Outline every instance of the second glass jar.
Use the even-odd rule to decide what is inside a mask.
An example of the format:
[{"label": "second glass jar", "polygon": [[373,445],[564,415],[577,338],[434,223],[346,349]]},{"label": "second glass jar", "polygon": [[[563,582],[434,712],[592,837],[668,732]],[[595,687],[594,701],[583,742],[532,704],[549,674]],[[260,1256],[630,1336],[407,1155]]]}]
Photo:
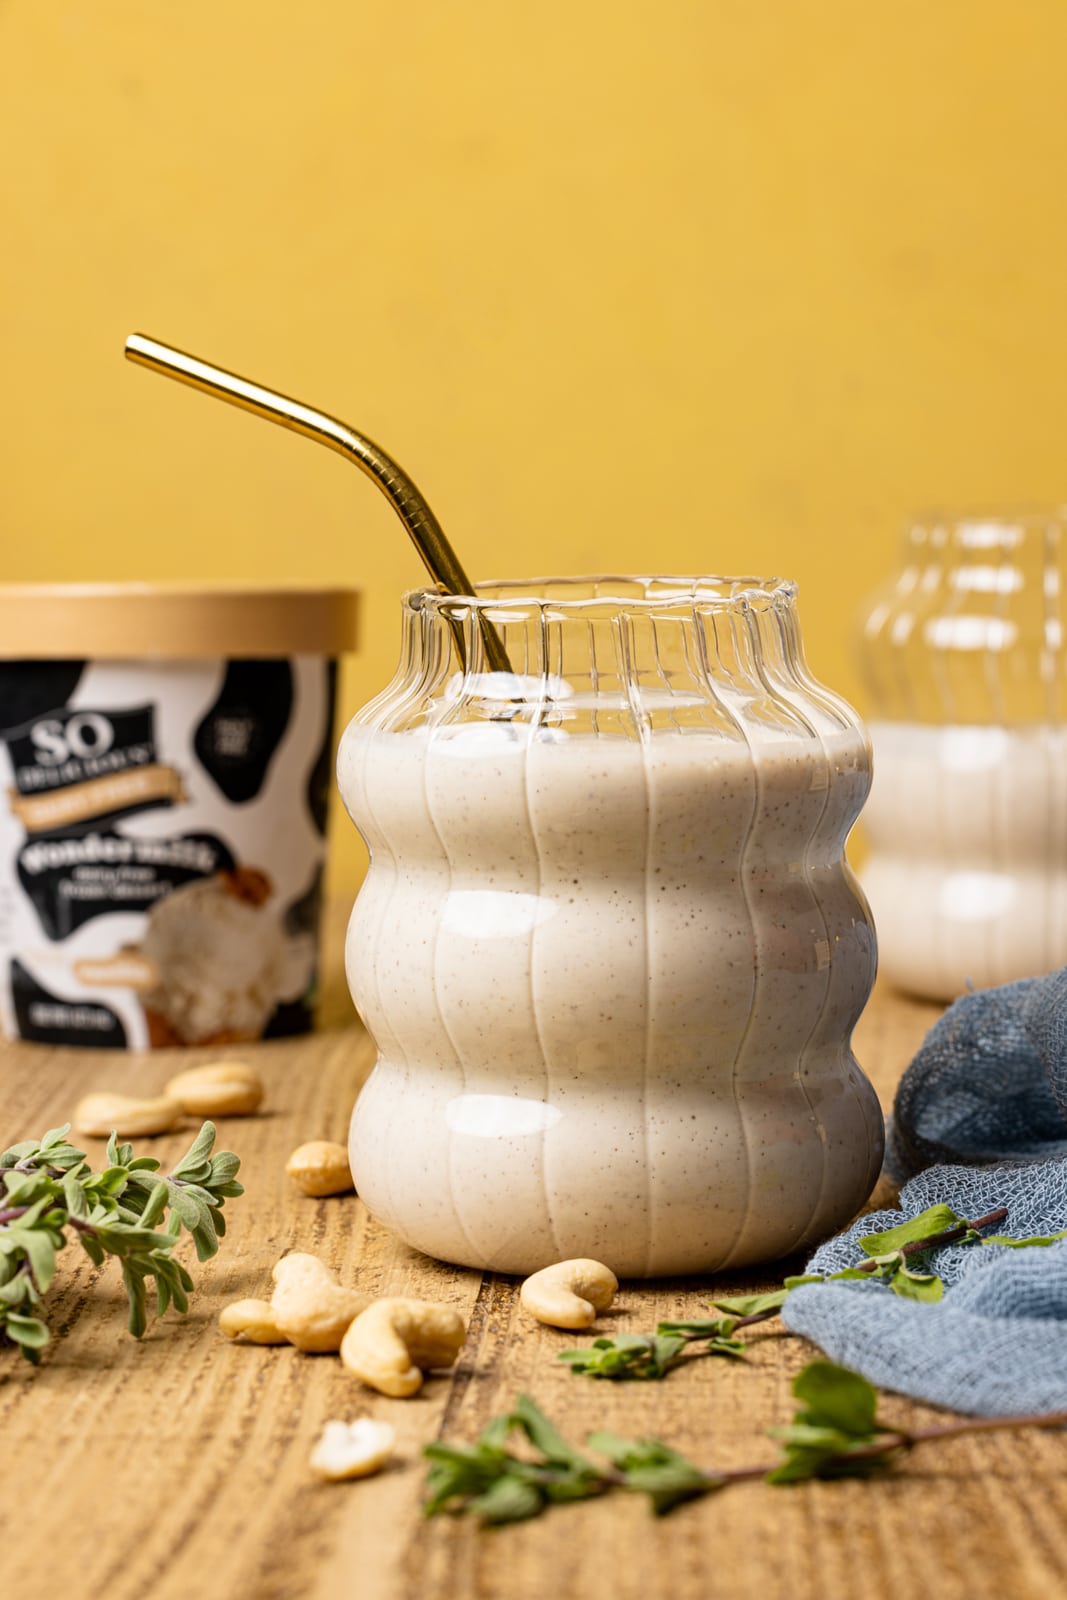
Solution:
[{"label": "second glass jar", "polygon": [[877,918],[881,969],[899,988],[945,1001],[966,992],[1050,971],[1067,962],[1067,654],[1064,636],[1067,530],[1060,512],[1010,517],[928,518],[908,529],[901,569],[864,608],[860,650],[875,757],[874,787],[863,820],[869,852],[861,877]]}]

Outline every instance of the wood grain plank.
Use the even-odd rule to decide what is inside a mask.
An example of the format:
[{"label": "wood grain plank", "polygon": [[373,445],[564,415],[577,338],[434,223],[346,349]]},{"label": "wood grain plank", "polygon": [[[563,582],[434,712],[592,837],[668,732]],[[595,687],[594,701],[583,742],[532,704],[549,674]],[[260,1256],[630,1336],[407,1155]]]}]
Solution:
[{"label": "wood grain plank", "polygon": [[[468,1439],[526,1390],[578,1441],[595,1426],[665,1437],[703,1463],[735,1466],[773,1456],[765,1429],[791,1416],[790,1379],[813,1351],[805,1342],[768,1329],[753,1336],[747,1361],[707,1360],[659,1385],[612,1386],[573,1376],[556,1358],[576,1337],[535,1325],[517,1306],[517,1280],[448,1268],[407,1249],[371,1220],[355,1197],[313,1201],[298,1194],[283,1176],[286,1153],[307,1137],[344,1137],[350,1107],[372,1059],[369,1041],[352,1026],[256,1048],[254,1058],[269,1084],[266,1114],[220,1123],[220,1142],[240,1152],[248,1194],[229,1208],[230,1228],[218,1259],[194,1269],[199,1289],[189,1318],[167,1317],[139,1344],[125,1336],[125,1299],[116,1275],[68,1252],[49,1303],[57,1340],[36,1372],[14,1355],[0,1356],[0,1436],[20,1490],[16,1510],[8,1500],[3,1580],[6,1594],[78,1587],[120,1600],[169,1600],[196,1593],[248,1600],[419,1600],[460,1596],[539,1600],[610,1593],[618,1600],[714,1600],[718,1596],[805,1600],[881,1600],[930,1594],[940,1600],[1033,1599],[1067,1591],[1067,1438],[1042,1434],[972,1438],[921,1453],[881,1482],[737,1487],[657,1522],[639,1497],[614,1496],[493,1534],[460,1520],[422,1518],[422,1446],[435,1436]],[[455,1304],[470,1318],[470,1334],[455,1373],[430,1378],[417,1399],[395,1402],[361,1389],[333,1358],[230,1344],[217,1333],[217,1311],[233,1297],[266,1292],[272,1263],[288,1248],[311,1249],[369,1292],[414,1294]],[[63,1121],[90,1086],[149,1091],[206,1051],[139,1057],[10,1045],[0,1048],[0,1143]],[[324,1419],[366,1413],[394,1421],[400,1438],[397,1466],[368,1482],[323,1486],[309,1476],[306,1457]],[[878,990],[857,1034],[857,1051],[884,1100],[938,1009]],[[700,1314],[711,1281],[626,1284],[603,1329],[650,1329],[660,1317]],[[770,1285],[781,1266],[714,1280],[717,1293]],[[938,1414],[887,1396],[884,1414],[916,1426]],[[165,1163],[179,1156],[191,1130],[152,1143]],[[335,989],[330,1016],[346,1014]]]}]

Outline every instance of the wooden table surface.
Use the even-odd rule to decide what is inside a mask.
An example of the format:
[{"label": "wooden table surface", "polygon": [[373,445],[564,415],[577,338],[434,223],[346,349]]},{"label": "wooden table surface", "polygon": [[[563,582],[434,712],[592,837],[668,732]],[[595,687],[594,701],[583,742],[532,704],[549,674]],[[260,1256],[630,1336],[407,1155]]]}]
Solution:
[{"label": "wooden table surface", "polygon": [[[411,1252],[373,1223],[353,1196],[313,1201],[296,1192],[282,1171],[289,1149],[313,1136],[344,1139],[350,1108],[372,1054],[334,978],[317,1035],[247,1050],[269,1085],[263,1113],[220,1123],[219,1145],[239,1152],[247,1195],[228,1206],[229,1229],[218,1258],[193,1270],[198,1287],[189,1316],[154,1322],[140,1344],[125,1335],[125,1300],[114,1262],[99,1271],[69,1249],[49,1299],[55,1340],[38,1370],[10,1350],[0,1355],[0,1431],[4,1461],[0,1592],[5,1596],[72,1593],[109,1600],[216,1600],[461,1600],[466,1597],[680,1600],[789,1596],[791,1600],[1040,1599],[1067,1592],[1067,1437],[1040,1432],[980,1436],[927,1447],[882,1481],[805,1484],[791,1489],[750,1482],[653,1520],[643,1497],[617,1494],[497,1531],[482,1531],[468,1519],[422,1518],[423,1444],[439,1437],[467,1440],[527,1390],[577,1443],[595,1427],[662,1437],[706,1465],[737,1466],[774,1458],[761,1430],[791,1418],[790,1378],[814,1352],[802,1339],[758,1329],[747,1362],[702,1361],[658,1384],[612,1385],[572,1376],[554,1355],[576,1338],[532,1323],[517,1307],[517,1280],[446,1267]],[[219,1310],[233,1298],[269,1294],[271,1265],[291,1248],[316,1252],[362,1290],[446,1300],[469,1317],[469,1338],[454,1373],[431,1378],[415,1400],[392,1400],[366,1392],[333,1357],[231,1344],[216,1330]],[[66,1120],[80,1094],[97,1086],[146,1093],[208,1052],[127,1055],[7,1044],[0,1054],[0,1148]],[[394,1421],[401,1442],[396,1467],[371,1480],[325,1485],[311,1477],[306,1459],[325,1419],[366,1413]],[[857,1053],[884,1100],[938,1009],[877,990],[857,1033]],[[659,1317],[701,1315],[708,1280],[625,1284],[604,1331],[652,1328]],[[882,1414],[910,1425],[937,1419],[934,1411],[888,1396]],[[767,1285],[782,1275],[775,1269],[718,1280],[720,1293]],[[186,1132],[150,1142],[166,1166],[186,1146]],[[84,1141],[95,1162],[103,1155],[101,1141]]]}]

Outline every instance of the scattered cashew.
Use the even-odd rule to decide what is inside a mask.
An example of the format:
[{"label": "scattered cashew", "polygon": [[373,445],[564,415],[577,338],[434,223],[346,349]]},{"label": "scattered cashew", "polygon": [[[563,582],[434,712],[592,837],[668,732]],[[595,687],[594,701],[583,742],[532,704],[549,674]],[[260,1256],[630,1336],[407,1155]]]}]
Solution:
[{"label": "scattered cashew", "polygon": [[258,1108],[264,1098],[264,1085],[255,1069],[240,1061],[217,1061],[188,1069],[168,1081],[165,1093],[180,1103],[186,1113],[199,1117],[236,1116],[252,1113]]},{"label": "scattered cashew", "polygon": [[307,1196],[322,1197],[351,1191],[354,1187],[347,1150],[343,1145],[330,1141],[313,1141],[302,1145],[292,1152],[286,1164],[286,1172]]},{"label": "scattered cashew", "polygon": [[248,1298],[229,1304],[220,1314],[219,1321],[220,1329],[231,1338],[241,1338],[248,1342],[263,1345],[283,1344],[289,1341],[278,1326],[270,1302],[258,1299]]},{"label": "scattered cashew", "polygon": [[453,1366],[467,1331],[461,1315],[451,1307],[412,1299],[388,1298],[375,1301],[355,1319],[345,1334],[340,1348],[343,1364],[365,1384],[385,1394],[400,1398],[413,1396],[422,1386],[424,1370]]},{"label": "scattered cashew", "polygon": [[349,1423],[335,1419],[324,1423],[323,1432],[310,1457],[310,1467],[321,1477],[335,1481],[370,1475],[382,1469],[395,1448],[396,1432],[391,1424],[364,1417]]},{"label": "scattered cashew", "polygon": [[300,1350],[317,1353],[337,1351],[348,1327],[370,1303],[367,1295],[340,1285],[329,1268],[314,1255],[295,1252],[282,1258],[273,1268],[275,1287],[270,1304],[274,1321],[287,1340]]},{"label": "scattered cashew", "polygon": [[121,1138],[151,1135],[166,1132],[178,1122],[183,1113],[182,1105],[173,1097],[137,1098],[111,1092],[96,1092],[83,1097],[78,1103],[73,1114],[73,1124],[76,1131],[90,1136],[107,1137],[114,1131]]},{"label": "scattered cashew", "polygon": [[547,1325],[571,1330],[589,1328],[598,1314],[611,1306],[618,1288],[618,1280],[608,1267],[594,1260],[579,1258],[554,1264],[542,1269],[526,1279],[520,1288],[520,1302],[533,1317]]}]

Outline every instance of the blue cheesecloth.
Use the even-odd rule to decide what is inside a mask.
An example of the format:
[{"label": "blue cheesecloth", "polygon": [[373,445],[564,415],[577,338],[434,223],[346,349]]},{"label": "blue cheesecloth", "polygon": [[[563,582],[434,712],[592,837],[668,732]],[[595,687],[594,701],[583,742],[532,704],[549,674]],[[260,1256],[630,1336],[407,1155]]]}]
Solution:
[{"label": "blue cheesecloth", "polygon": [[[830,1273],[863,1260],[858,1238],[893,1227],[938,1202],[973,1220],[1004,1204],[1008,1219],[983,1231],[1019,1238],[1067,1230],[1067,974],[1067,968],[1042,979],[1030,979],[959,999],[934,1026],[901,1080],[894,1106],[887,1165],[894,1176],[910,1176],[900,1195],[901,1210],[867,1214],[816,1251],[805,1271]],[[814,1341],[831,1359],[860,1373],[878,1386],[957,1411],[990,1416],[1067,1410],[1067,1244],[1066,1240],[1044,1247],[953,1245],[938,1250],[928,1264],[946,1284],[943,1300],[932,1304],[904,1300],[878,1279],[803,1286],[790,1294],[781,1314],[786,1327]]]},{"label": "blue cheesecloth", "polygon": [[1029,979],[958,999],[933,1027],[897,1087],[886,1162],[889,1173],[900,1180],[938,1162],[967,1163],[1067,1157],[1067,967],[1044,978]]}]

